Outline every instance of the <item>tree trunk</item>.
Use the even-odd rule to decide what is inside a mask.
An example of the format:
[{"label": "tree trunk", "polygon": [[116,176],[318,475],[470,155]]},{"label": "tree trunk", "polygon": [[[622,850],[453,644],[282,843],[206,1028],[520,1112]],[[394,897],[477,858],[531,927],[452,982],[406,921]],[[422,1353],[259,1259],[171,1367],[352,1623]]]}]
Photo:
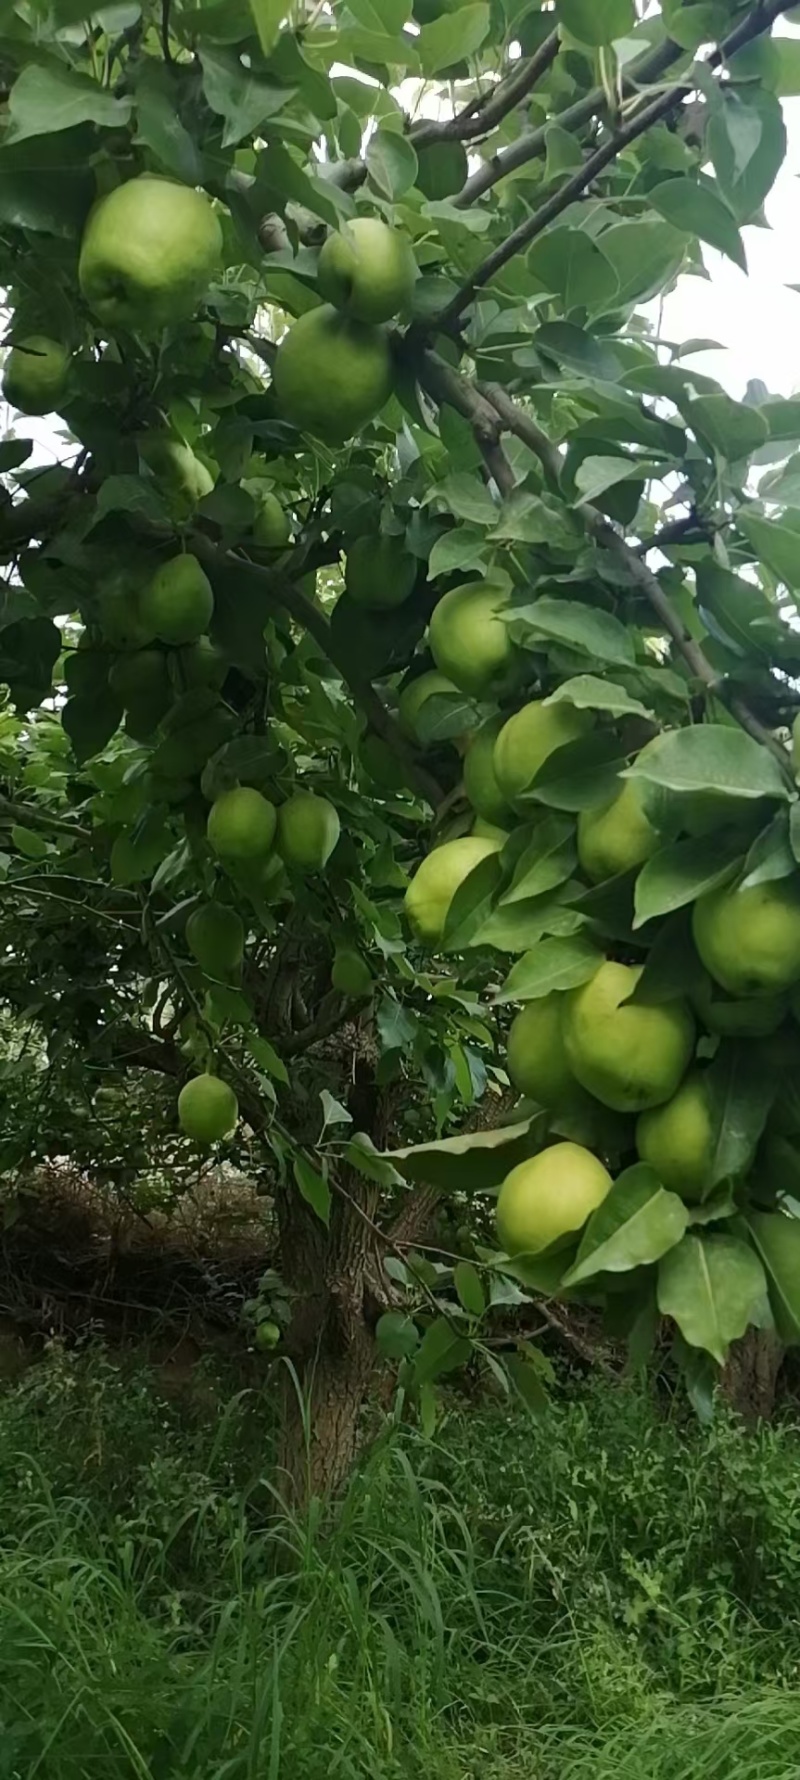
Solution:
[{"label": "tree trunk", "polygon": [[733,1344],[721,1380],[721,1391],[728,1403],[748,1422],[753,1425],[763,1420],[770,1420],[774,1410],[777,1380],[784,1355],[782,1344],[774,1331],[750,1328],[742,1339]]}]

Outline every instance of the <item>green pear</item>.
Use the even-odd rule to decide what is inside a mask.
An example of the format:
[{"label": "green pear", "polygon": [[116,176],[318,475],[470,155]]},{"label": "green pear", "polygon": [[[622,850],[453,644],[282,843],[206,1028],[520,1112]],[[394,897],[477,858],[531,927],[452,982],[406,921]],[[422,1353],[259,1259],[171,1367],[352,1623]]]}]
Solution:
[{"label": "green pear", "polygon": [[68,349],[55,339],[34,334],[14,343],[6,360],[3,378],[3,393],[5,401],[22,413],[33,416],[45,415],[58,409],[67,392],[71,359]]},{"label": "green pear", "polygon": [[205,973],[220,980],[234,981],[238,976],[243,956],[245,936],[243,924],[237,912],[226,905],[209,900],[193,910],[186,923],[186,939],[190,951]]},{"label": "green pear", "polygon": [[507,827],[512,818],[512,809],[500,789],[494,766],[494,748],[502,723],[502,718],[496,718],[472,733],[468,740],[463,769],[464,788],[469,802],[479,818],[502,828]]},{"label": "green pear", "polygon": [[378,218],[360,217],[343,223],[340,231],[329,234],[320,252],[317,277],[319,291],[325,300],[357,321],[373,324],[385,323],[409,307],[416,273],[415,263],[409,242],[401,233]]},{"label": "green pear", "polygon": [[508,719],[499,731],[495,745],[493,759],[494,772],[501,794],[513,808],[524,807],[525,797],[542,765],[558,749],[588,733],[593,726],[592,714],[565,703],[548,704],[540,700],[530,702]]},{"label": "green pear", "polygon": [[172,696],[166,655],[158,649],[149,648],[122,655],[113,662],[108,674],[108,683],[126,710],[136,706],[161,707],[163,714],[169,706]]},{"label": "green pear", "polygon": [[512,641],[508,627],[502,618],[510,606],[510,595],[505,588],[486,581],[474,581],[450,590],[437,603],[430,620],[429,641],[436,667],[451,679],[461,691],[482,698],[498,694],[519,680],[524,658]]},{"label": "green pear", "polygon": [[562,1243],[582,1227],[612,1189],[612,1178],[600,1160],[584,1147],[571,1141],[555,1144],[521,1163],[511,1171],[502,1184],[496,1206],[497,1235],[500,1246],[509,1255],[538,1254]]},{"label": "green pear", "polygon": [[264,549],[284,550],[291,541],[291,522],[279,499],[275,493],[268,490],[263,494],[253,523],[252,534],[254,542]]},{"label": "green pear", "polygon": [[394,534],[379,533],[375,536],[366,536],[355,540],[348,549],[345,567],[345,592],[355,605],[377,611],[395,608],[405,603],[412,593],[417,575],[417,562],[406,549],[403,536]]},{"label": "green pear", "polygon": [[273,372],[273,388],[282,415],[300,429],[332,444],[341,444],[357,433],[381,411],[393,389],[393,369],[389,339],[383,331],[345,316],[327,304],[309,311],[296,320],[279,346]]},{"label": "green pear", "polygon": [[185,1084],[178,1097],[178,1115],[181,1128],[185,1134],[198,1143],[209,1145],[230,1135],[235,1127],[238,1117],[238,1103],[233,1089],[219,1078],[208,1074],[201,1074]]},{"label": "green pear", "polygon": [[307,791],[297,791],[277,810],[277,849],[285,864],[299,871],[315,872],[324,868],[336,846],[340,836],[340,821],[336,809],[326,798]]},{"label": "green pear", "polygon": [[331,986],[340,993],[355,998],[362,998],[369,994],[374,986],[372,974],[366,961],[355,947],[345,945],[337,947],[331,972]]},{"label": "green pear", "polygon": [[277,823],[277,815],[274,805],[255,788],[239,786],[222,793],[213,803],[207,821],[207,837],[212,849],[225,864],[246,866],[266,859],[272,851]]},{"label": "green pear", "polygon": [[78,272],[81,291],[90,309],[104,327],[151,334],[186,320],[194,314],[219,266],[222,253],[222,233],[219,220],[208,198],[196,189],[145,173],[120,185],[98,201],[89,215],[81,244]]},{"label": "green pear", "polygon": [[206,465],[182,439],[151,431],[139,439],[139,455],[153,473],[163,498],[172,518],[180,523],[191,517],[200,501],[214,490],[214,478]]},{"label": "green pear", "polygon": [[690,1061],[694,1045],[694,1022],[688,1004],[678,999],[656,1005],[628,1003],[642,974],[641,968],[606,961],[585,985],[571,992],[565,999],[562,1030],[568,1062],[579,1084],[603,1104],[619,1112],[640,1111],[669,1100],[676,1091]]},{"label": "green pear", "polygon": [[626,780],[617,794],[606,804],[585,809],[579,813],[577,827],[578,856],[582,870],[592,883],[596,884],[643,864],[657,851],[661,843],[659,835],[646,816],[641,789],[635,780]]},{"label": "green pear", "polygon": [[143,620],[159,640],[167,644],[184,645],[195,641],[206,631],[214,609],[213,593],[210,582],[197,558],[188,552],[171,558],[160,567],[142,593],[140,603]]},{"label": "green pear", "polygon": [[779,1028],[789,1012],[790,1002],[789,994],[753,997],[741,1000],[728,995],[716,985],[706,971],[700,971],[689,992],[691,1001],[699,1020],[709,1033],[730,1037],[749,1038],[764,1038],[772,1036]]},{"label": "green pear", "polygon": [[421,724],[421,715],[430,698],[438,696],[450,696],[457,699],[461,696],[458,689],[447,676],[435,670],[428,670],[404,686],[399,696],[398,712],[401,725],[406,734],[422,747],[432,745]]},{"label": "green pear", "polygon": [[474,836],[466,836],[441,844],[423,859],[412,879],[405,896],[404,906],[407,919],[416,938],[425,945],[435,947],[441,941],[450,904],[460,886],[475,867],[484,859],[501,850],[497,841]]},{"label": "green pear", "polygon": [[702,1202],[711,1186],[716,1129],[705,1073],[698,1070],[689,1073],[669,1101],[639,1114],[636,1129],[636,1142],[640,1159],[652,1167],[667,1190],[677,1194],[689,1203]]},{"label": "green pear", "polygon": [[694,905],[692,923],[694,940],[700,959],[712,978],[734,997],[773,996],[787,990],[800,979],[800,880],[789,876],[742,889],[730,884],[704,894]]},{"label": "green pear", "polygon": [[529,1002],[514,1018],[508,1036],[506,1056],[506,1066],[510,1079],[518,1091],[544,1107],[556,1108],[578,1089],[568,1061],[562,1031],[563,996],[556,992]]},{"label": "green pear", "polygon": [[221,649],[206,635],[201,635],[197,639],[178,650],[172,658],[176,683],[182,690],[200,687],[220,688],[228,673],[228,663]]}]

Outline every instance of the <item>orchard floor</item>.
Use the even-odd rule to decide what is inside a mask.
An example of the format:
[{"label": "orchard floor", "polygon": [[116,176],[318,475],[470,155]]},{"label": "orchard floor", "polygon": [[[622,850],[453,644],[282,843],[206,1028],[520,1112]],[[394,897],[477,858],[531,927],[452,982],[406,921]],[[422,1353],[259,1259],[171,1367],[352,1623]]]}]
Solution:
[{"label": "orchard floor", "polygon": [[679,1408],[630,1385],[565,1385],[545,1422],[453,1400],[432,1442],[405,1431],[377,1448],[354,1479],[334,1528],[281,1515],[269,1483],[270,1387],[241,1389],[205,1362],[168,1398],[161,1375],[139,1357],[56,1345],[0,1393],[0,1780],[459,1780],[796,1780],[800,1769],[800,1429],[786,1422],[752,1437],[726,1416],[703,1432]]}]

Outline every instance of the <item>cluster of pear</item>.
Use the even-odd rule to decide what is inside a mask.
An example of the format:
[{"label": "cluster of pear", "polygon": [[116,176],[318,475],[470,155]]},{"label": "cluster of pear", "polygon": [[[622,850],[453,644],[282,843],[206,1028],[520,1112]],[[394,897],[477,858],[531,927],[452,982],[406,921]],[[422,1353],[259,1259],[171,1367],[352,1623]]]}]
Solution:
[{"label": "cluster of pear", "polygon": [[[690,920],[697,959],[696,980],[688,996],[649,1001],[641,965],[598,956],[596,969],[580,987],[530,1000],[516,1013],[508,1037],[506,1064],[510,1080],[522,1095],[554,1114],[553,1123],[584,1119],[594,1103],[621,1117],[622,1148],[653,1167],[663,1186],[691,1204],[705,1201],[712,1187],[715,1117],[706,1069],[695,1058],[698,1037],[769,1039],[800,1003],[800,877],[794,874],[741,888],[734,876],[697,897]],[[529,699],[507,715],[496,715],[471,736],[464,760],[464,790],[476,816],[472,834],[440,843],[422,860],[405,894],[406,917],[417,940],[431,950],[440,946],[454,894],[482,859],[501,852],[514,823],[534,824],[551,813],[536,801],[535,780],[549,755],[590,732],[598,717],[557,697]],[[764,808],[710,792],[657,799],[643,778],[622,779],[609,802],[580,811],[576,824],[577,866],[589,887],[644,865],[664,843],[664,831],[695,835],[740,822],[743,854],[764,820]],[[476,582],[449,591],[434,608],[428,638],[436,668],[413,682],[406,698],[455,689],[484,701],[513,703],[524,665],[501,615],[510,598],[503,589]],[[497,1211],[499,1241],[509,1254],[538,1254],[573,1238],[613,1184],[603,1160],[578,1143],[554,1143],[513,1170],[501,1189]]]}]

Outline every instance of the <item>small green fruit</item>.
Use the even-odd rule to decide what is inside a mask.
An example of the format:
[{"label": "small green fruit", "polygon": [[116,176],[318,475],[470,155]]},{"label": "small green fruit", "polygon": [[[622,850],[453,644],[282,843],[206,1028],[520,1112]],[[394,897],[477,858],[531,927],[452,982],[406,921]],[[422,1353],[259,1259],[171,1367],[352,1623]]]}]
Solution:
[{"label": "small green fruit", "polygon": [[162,642],[175,645],[187,644],[195,641],[206,631],[214,609],[213,592],[209,580],[196,557],[188,553],[173,557],[160,566],[141,596],[141,611],[144,622]]},{"label": "small green fruit", "polygon": [[484,820],[502,827],[512,820],[512,809],[501,791],[494,765],[495,744],[502,725],[502,719],[497,718],[473,732],[468,742],[463,768],[464,790],[475,813]]},{"label": "small green fruit", "polygon": [[115,188],[96,204],[90,214],[81,243],[78,274],[82,295],[99,321],[113,333],[117,328],[151,334],[192,317],[221,261],[223,231],[207,196],[191,187],[145,174]]},{"label": "small green fruit", "polygon": [[282,414],[302,431],[306,431],[331,444],[341,444],[359,432],[383,408],[393,388],[393,367],[388,337],[378,329],[344,316],[328,305],[308,311],[295,322],[279,347],[273,371],[273,389]]},{"label": "small green fruit", "polygon": [[5,401],[22,413],[33,416],[41,416],[52,412],[58,408],[67,392],[71,359],[67,348],[57,341],[45,336],[33,335],[14,343],[6,361],[3,379],[3,393]]},{"label": "small green fruit", "polygon": [[227,676],[228,663],[222,651],[208,636],[201,635],[197,640],[180,649],[174,658],[176,683],[183,691],[198,687],[208,687],[219,690]]},{"label": "small green fruit", "polygon": [[588,733],[593,725],[591,714],[564,703],[547,705],[542,701],[531,701],[506,721],[500,730],[495,744],[493,763],[496,779],[501,793],[512,807],[524,807],[524,800],[544,762],[558,749]]},{"label": "small green fruit", "polygon": [[329,234],[320,252],[318,264],[318,289],[325,300],[357,321],[373,324],[386,322],[409,307],[416,273],[414,258],[407,238],[378,218],[360,217],[343,223],[340,231]]},{"label": "small green fruit", "polygon": [[401,725],[406,734],[421,747],[433,745],[424,733],[420,720],[424,707],[432,697],[449,695],[457,699],[461,697],[459,690],[451,680],[436,670],[428,670],[404,686],[398,699],[398,713]]},{"label": "small green fruit", "polygon": [[453,681],[460,690],[480,698],[498,693],[518,679],[523,658],[512,642],[509,629],[502,615],[510,607],[510,596],[505,589],[490,583],[477,581],[452,589],[438,601],[431,618],[429,632],[430,647],[437,667]]},{"label": "small green fruit", "polygon": [[598,884],[616,875],[641,865],[655,853],[661,843],[659,835],[647,818],[640,789],[635,780],[627,780],[617,794],[607,804],[582,810],[578,816],[577,833],[578,855],[582,870],[593,884]]},{"label": "small green fruit", "polygon": [[508,1255],[538,1254],[559,1244],[582,1228],[591,1214],[605,1199],[613,1184],[611,1176],[597,1157],[584,1147],[572,1142],[562,1142],[548,1148],[514,1168],[503,1182],[497,1201],[496,1214],[498,1241]]},{"label": "small green fruit", "polygon": [[217,1077],[206,1073],[198,1076],[186,1083],[178,1096],[178,1112],[179,1122],[184,1133],[198,1143],[208,1145],[226,1138],[235,1128],[238,1118],[238,1101],[231,1087]]},{"label": "small green fruit", "polygon": [[277,814],[277,849],[286,865],[300,871],[314,872],[324,868],[335,848],[340,835],[340,823],[337,811],[327,798],[305,791],[297,791],[279,808]]},{"label": "small green fruit", "polygon": [[376,611],[392,609],[404,604],[413,591],[417,574],[417,562],[406,550],[402,536],[380,533],[376,536],[363,537],[355,540],[348,550],[345,568],[345,591],[355,605]]},{"label": "small green fruit", "polygon": [[800,979],[800,884],[795,877],[769,881],[743,890],[729,884],[706,894],[694,904],[692,924],[694,939],[700,959],[714,980],[735,997],[770,996],[784,992]]},{"label": "small green fruit", "polygon": [[236,911],[219,902],[205,902],[191,913],[186,923],[186,938],[190,951],[205,973],[222,981],[235,979],[240,971],[244,948],[244,927]]},{"label": "small green fruit", "polygon": [[800,1220],[779,1213],[755,1212],[750,1215],[749,1222],[755,1244],[766,1270],[770,1302],[778,1332],[785,1343],[796,1346],[800,1340],[800,1227]]},{"label": "small green fruit", "polygon": [[577,1091],[575,1080],[567,1057],[562,1030],[563,997],[556,992],[528,1003],[514,1018],[508,1036],[506,1062],[509,1077],[518,1091],[544,1107],[555,1108]]},{"label": "small green fruit", "polygon": [[164,433],[152,432],[142,436],[139,441],[140,456],[153,473],[171,516],[179,523],[190,517],[201,500],[213,491],[214,479],[207,467],[184,441]]},{"label": "small green fruit", "polygon": [[409,924],[416,938],[425,945],[433,948],[441,942],[448,911],[456,892],[474,868],[484,859],[500,851],[500,845],[495,841],[474,836],[465,836],[438,846],[423,859],[406,891],[404,906]]},{"label": "small green fruit", "polygon": [[640,1114],[636,1127],[636,1143],[640,1159],[651,1166],[666,1189],[677,1194],[689,1203],[702,1202],[711,1181],[714,1141],[714,1123],[707,1085],[703,1073],[698,1071],[689,1073],[670,1101]]},{"label": "small green fruit", "polygon": [[277,496],[271,491],[266,491],[263,496],[253,524],[252,533],[254,542],[264,549],[283,550],[288,546],[291,538],[291,524],[289,518]]},{"label": "small green fruit", "polygon": [[278,1324],[271,1320],[266,1320],[259,1323],[256,1328],[254,1338],[254,1345],[258,1351],[273,1351],[281,1341],[281,1330]]},{"label": "small green fruit", "polygon": [[246,864],[265,859],[272,850],[277,823],[275,807],[255,789],[250,787],[236,787],[220,795],[215,801],[208,816],[207,838],[214,852],[226,864]]},{"label": "small green fruit", "polygon": [[619,1112],[640,1111],[660,1104],[674,1096],[691,1058],[694,1044],[694,1022],[688,1006],[678,999],[656,1005],[628,1003],[642,974],[641,969],[606,961],[585,985],[569,993],[565,1000],[562,1029],[568,1062],[579,1084],[603,1104]]}]

